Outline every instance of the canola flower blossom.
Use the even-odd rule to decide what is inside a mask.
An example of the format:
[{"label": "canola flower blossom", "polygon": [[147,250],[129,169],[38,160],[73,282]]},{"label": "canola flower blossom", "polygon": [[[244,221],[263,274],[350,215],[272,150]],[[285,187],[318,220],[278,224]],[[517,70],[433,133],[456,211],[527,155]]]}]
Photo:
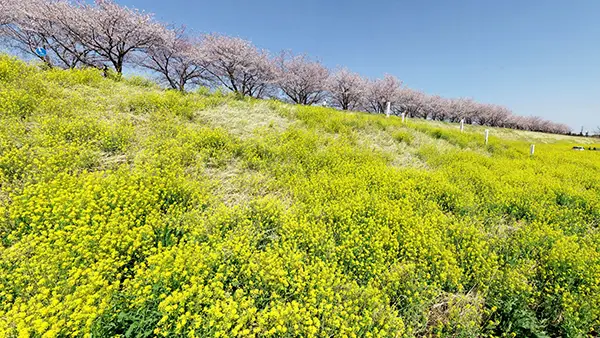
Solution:
[{"label": "canola flower blossom", "polygon": [[390,118],[213,93],[166,91],[141,78],[111,80],[95,70],[45,70],[2,55],[0,64],[0,337],[111,337],[152,336],[175,337],[452,337],[595,336],[600,328],[600,236],[597,229],[600,209],[600,152],[570,152],[570,143],[550,138],[536,145],[536,155],[529,156],[529,140],[499,136],[503,131],[494,129],[487,146],[476,126],[468,126],[462,134],[456,125]]}]

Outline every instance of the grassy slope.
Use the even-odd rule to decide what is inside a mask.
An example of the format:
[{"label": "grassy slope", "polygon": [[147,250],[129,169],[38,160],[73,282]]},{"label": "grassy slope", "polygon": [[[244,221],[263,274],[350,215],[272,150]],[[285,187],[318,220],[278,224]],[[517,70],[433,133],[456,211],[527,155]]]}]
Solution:
[{"label": "grassy slope", "polygon": [[[490,145],[483,145],[482,127],[470,126],[461,134],[456,125],[426,121],[409,121],[315,107],[293,106],[274,101],[238,100],[231,96],[164,92],[141,80],[113,82],[92,71],[42,71],[5,57],[0,60],[0,336],[40,334],[68,336],[158,335],[205,336],[465,336],[582,336],[600,330],[600,238],[597,230],[600,206],[600,152],[571,152],[570,147],[590,140],[491,128]],[[535,157],[527,155],[531,142],[537,143]]]}]

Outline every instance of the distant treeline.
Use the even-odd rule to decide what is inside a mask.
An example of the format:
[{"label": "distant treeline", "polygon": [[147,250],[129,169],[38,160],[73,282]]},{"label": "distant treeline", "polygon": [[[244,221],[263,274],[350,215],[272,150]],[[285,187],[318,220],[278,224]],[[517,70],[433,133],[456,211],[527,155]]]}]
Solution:
[{"label": "distant treeline", "polygon": [[472,124],[545,132],[566,134],[572,132],[568,126],[534,116],[518,116],[506,107],[494,104],[480,103],[468,98],[447,98],[423,93],[405,86],[395,76],[387,75],[379,79],[367,79],[345,68],[330,70],[305,54],[299,55],[286,51],[273,55],[240,38],[216,34],[189,35],[183,28],[174,27],[155,20],[153,15],[104,0],[89,3],[61,0],[0,0],[0,38],[10,47],[38,58],[50,67],[70,68],[93,67],[121,76],[125,65],[144,68],[153,71],[165,86],[182,91],[198,85],[227,89],[241,95],[261,98],[274,97],[300,104],[327,104],[343,110],[358,110],[382,114],[390,101],[392,114],[411,117]]}]

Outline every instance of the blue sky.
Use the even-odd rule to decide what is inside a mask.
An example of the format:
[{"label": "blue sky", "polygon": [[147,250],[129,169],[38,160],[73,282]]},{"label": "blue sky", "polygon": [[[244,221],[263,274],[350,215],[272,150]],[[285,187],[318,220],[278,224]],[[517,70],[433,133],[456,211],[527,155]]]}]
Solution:
[{"label": "blue sky", "polygon": [[195,32],[217,32],[249,39],[260,47],[276,52],[286,49],[309,54],[331,67],[342,65],[369,77],[378,77],[386,73],[394,74],[410,87],[449,97],[471,97],[480,101],[505,105],[520,115],[537,115],[568,124],[578,132],[582,125],[591,132],[600,126],[600,0],[564,0],[507,0],[501,1],[483,0],[361,1],[213,0],[209,1],[157,0],[116,0],[122,4],[155,13],[158,19],[171,23],[183,24]]}]

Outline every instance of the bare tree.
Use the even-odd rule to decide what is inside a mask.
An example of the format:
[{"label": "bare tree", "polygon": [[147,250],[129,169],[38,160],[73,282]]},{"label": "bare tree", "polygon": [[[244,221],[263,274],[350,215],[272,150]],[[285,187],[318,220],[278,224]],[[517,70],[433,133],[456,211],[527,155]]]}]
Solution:
[{"label": "bare tree", "polygon": [[335,106],[343,110],[353,110],[358,108],[361,104],[364,93],[364,79],[358,74],[352,72],[345,68],[342,68],[335,71],[329,78],[327,82],[327,89]]},{"label": "bare tree", "polygon": [[391,102],[392,106],[394,106],[398,100],[401,83],[396,77],[386,74],[383,79],[370,80],[366,82],[365,95],[365,109],[370,112],[378,113],[382,113],[385,111],[387,102]]},{"label": "bare tree", "polygon": [[329,71],[319,62],[310,60],[307,55],[293,55],[289,52],[282,52],[276,59],[276,83],[286,97],[298,104],[302,104],[311,105],[319,102],[324,98],[328,83]]},{"label": "bare tree", "polygon": [[196,56],[198,41],[185,35],[184,27],[176,30],[164,30],[160,40],[162,42],[152,45],[136,58],[136,64],[140,66],[151,70],[159,74],[161,81],[171,88],[184,92],[187,85],[192,84],[192,85],[201,83],[206,76],[206,69],[201,65]]},{"label": "bare tree", "polygon": [[274,66],[266,51],[260,50],[249,41],[238,38],[215,34],[209,34],[204,37],[195,57],[196,62],[204,66],[207,72],[209,81],[215,86],[222,86],[243,96],[260,97],[267,95],[274,78]]}]

